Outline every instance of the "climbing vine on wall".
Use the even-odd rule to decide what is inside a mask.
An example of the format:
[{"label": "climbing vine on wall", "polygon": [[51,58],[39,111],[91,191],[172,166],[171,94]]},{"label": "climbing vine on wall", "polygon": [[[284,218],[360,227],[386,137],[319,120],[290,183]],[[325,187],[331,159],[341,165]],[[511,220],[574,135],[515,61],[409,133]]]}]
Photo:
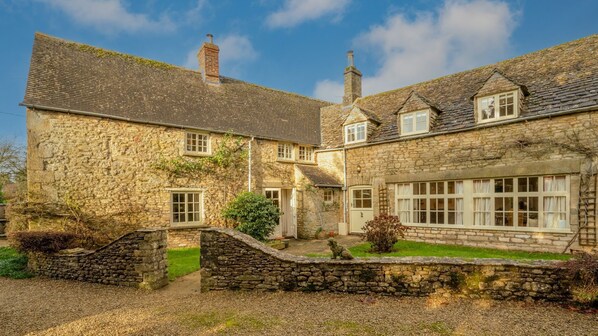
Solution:
[{"label": "climbing vine on wall", "polygon": [[[214,150],[210,156],[200,157],[192,157],[188,156],[165,159],[161,159],[153,165],[156,170],[167,174],[170,185],[180,187],[198,186],[199,184],[209,192],[208,197],[204,198],[205,209],[223,209],[225,205],[246,188],[248,169],[248,143],[243,138],[234,136],[226,133],[215,145]],[[225,226],[233,226],[232,222],[221,217],[219,211],[206,211],[206,219],[210,225],[218,224]]]}]

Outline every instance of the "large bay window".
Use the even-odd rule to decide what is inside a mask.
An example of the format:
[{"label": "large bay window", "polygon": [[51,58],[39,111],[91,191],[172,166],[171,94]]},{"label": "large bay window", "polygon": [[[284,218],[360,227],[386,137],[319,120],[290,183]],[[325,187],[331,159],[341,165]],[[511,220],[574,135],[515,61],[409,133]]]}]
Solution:
[{"label": "large bay window", "polygon": [[517,90],[512,92],[508,92],[487,96],[477,98],[478,120],[480,122],[489,122],[504,119],[514,118],[518,115]]},{"label": "large bay window", "polygon": [[531,177],[517,177],[455,181],[416,182],[398,184],[396,190],[396,213],[403,223],[415,225],[449,225],[486,228],[507,228],[561,230],[568,229],[569,180],[567,176],[535,176]]}]

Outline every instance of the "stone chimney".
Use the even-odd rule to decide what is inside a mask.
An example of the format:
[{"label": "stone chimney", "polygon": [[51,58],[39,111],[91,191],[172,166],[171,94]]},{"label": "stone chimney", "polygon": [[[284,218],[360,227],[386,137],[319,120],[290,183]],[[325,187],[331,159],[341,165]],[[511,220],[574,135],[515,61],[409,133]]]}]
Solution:
[{"label": "stone chimney", "polygon": [[362,91],[362,86],[361,81],[362,75],[360,71],[354,66],[354,61],[353,50],[347,51],[348,65],[345,69],[344,74],[344,88],[343,105],[351,105],[357,98],[361,97]]},{"label": "stone chimney", "polygon": [[205,82],[215,84],[220,84],[219,73],[219,47],[213,43],[213,34],[207,34],[208,41],[203,44],[199,51],[197,55],[198,58],[200,71]]}]

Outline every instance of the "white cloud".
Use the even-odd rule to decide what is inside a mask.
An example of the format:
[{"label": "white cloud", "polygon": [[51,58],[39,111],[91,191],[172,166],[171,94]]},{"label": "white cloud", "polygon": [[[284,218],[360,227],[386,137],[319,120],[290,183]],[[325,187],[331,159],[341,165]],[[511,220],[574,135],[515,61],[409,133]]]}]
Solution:
[{"label": "white cloud", "polygon": [[[216,36],[214,43],[218,45],[220,50],[219,57],[220,67],[221,73],[231,76],[236,76],[240,74],[245,65],[255,60],[259,57],[259,53],[255,49],[247,36],[235,34],[229,34],[219,39]],[[193,69],[197,69],[198,67],[197,53],[200,47],[200,45],[188,52],[186,60],[183,66]]]},{"label": "white cloud", "polygon": [[[384,24],[371,27],[368,31],[358,36],[354,42],[356,49],[366,52],[375,52],[381,65],[373,76],[364,76],[363,81],[363,91],[364,95],[397,88],[451,73],[498,61],[508,50],[510,37],[516,24],[516,15],[505,2],[485,0],[462,1],[447,0],[442,7],[433,12],[420,12],[412,19],[407,18],[402,12],[389,17]],[[318,98],[338,101],[342,94],[342,83],[324,80],[316,83],[314,94]]]},{"label": "white cloud", "polygon": [[164,31],[168,32],[176,29],[176,26],[169,16],[164,15],[156,19],[151,19],[148,15],[130,12],[125,6],[122,0],[78,0],[74,1],[68,0],[37,0],[62,11],[79,24],[92,27],[102,32],[107,33],[149,31],[157,32]]},{"label": "white cloud", "polygon": [[332,16],[333,20],[338,20],[342,15],[351,0],[286,0],[284,6],[279,10],[269,15],[266,20],[267,25],[272,28],[286,28],[296,26],[304,22],[321,18],[325,16]]}]

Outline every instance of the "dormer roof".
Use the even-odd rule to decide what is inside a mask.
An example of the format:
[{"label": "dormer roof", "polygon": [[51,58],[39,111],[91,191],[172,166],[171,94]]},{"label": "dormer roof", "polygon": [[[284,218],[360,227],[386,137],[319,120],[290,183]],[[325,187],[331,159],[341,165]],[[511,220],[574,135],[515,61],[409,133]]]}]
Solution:
[{"label": "dormer roof", "polygon": [[407,99],[398,108],[393,114],[398,114],[404,112],[409,112],[418,110],[429,109],[433,110],[435,113],[439,113],[440,109],[433,103],[429,100],[423,96],[414,91],[412,91],[409,95]]},{"label": "dormer roof", "polygon": [[529,95],[529,91],[525,85],[518,83],[508,77],[499,70],[495,68],[488,78],[484,82],[475,92],[471,97],[472,101],[476,97],[481,96],[485,96],[494,94],[502,92],[513,91],[511,90],[521,89],[525,96]]},{"label": "dormer roof", "polygon": [[355,105],[353,105],[343,123],[343,125],[351,124],[359,122],[368,121],[372,122],[378,126],[381,122],[380,118],[376,114],[376,113],[368,109]]}]

